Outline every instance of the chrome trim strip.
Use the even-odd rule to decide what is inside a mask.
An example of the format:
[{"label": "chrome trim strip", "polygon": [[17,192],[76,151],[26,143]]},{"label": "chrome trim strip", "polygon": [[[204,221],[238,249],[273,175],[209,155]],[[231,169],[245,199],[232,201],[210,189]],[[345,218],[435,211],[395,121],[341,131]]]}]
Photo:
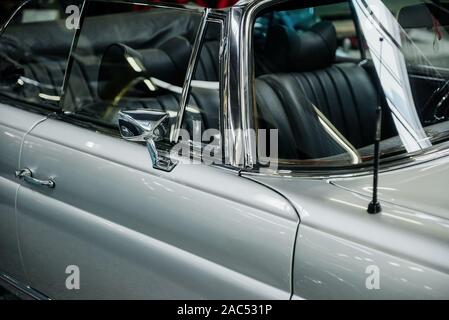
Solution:
[{"label": "chrome trim strip", "polygon": [[186,77],[184,82],[182,96],[181,94],[180,108],[178,112],[175,128],[172,132],[172,136],[169,140],[173,143],[177,143],[179,140],[179,135],[181,126],[184,118],[185,110],[187,106],[190,93],[190,84],[192,80],[197,62],[198,64],[200,50],[202,47],[202,43],[204,38],[210,10],[209,8],[206,8],[198,30],[190,59],[188,66]]},{"label": "chrome trim strip", "polygon": [[0,286],[4,287],[8,291],[20,299],[25,300],[51,300],[50,298],[30,287],[21,283],[17,280],[5,274],[0,272]]},{"label": "chrome trim strip", "polygon": [[31,0],[25,0],[18,6],[6,21],[0,28],[0,37],[1,37],[3,33],[6,29],[15,16],[24,6],[28,4]]},{"label": "chrome trim strip", "polygon": [[255,144],[252,143],[248,130],[254,128],[253,122],[254,116],[254,110],[251,109],[254,104],[254,92],[252,85],[254,78],[254,72],[252,62],[253,51],[252,40],[253,22],[256,16],[257,7],[251,7],[244,13],[242,24],[240,45],[242,49],[242,62],[239,70],[240,74],[241,113],[242,119],[242,128],[244,132],[245,164],[245,168],[249,168],[252,169],[257,161],[257,150],[252,149]]},{"label": "chrome trim strip", "polygon": [[[346,170],[344,169],[331,169],[327,171],[325,168],[313,171],[304,167],[297,170],[281,170],[281,172],[266,173],[262,173],[254,171],[242,171],[241,174],[247,176],[275,177],[292,178],[298,178],[316,180],[329,180],[351,178],[372,175],[372,166],[366,166],[362,168],[354,168]],[[415,155],[410,155],[394,161],[382,164],[379,173],[385,173],[427,163],[433,161],[441,159],[449,156],[449,148],[445,147],[441,147],[440,149],[435,149],[430,152],[422,153]]]},{"label": "chrome trim strip", "polygon": [[253,24],[255,19],[260,11],[266,7],[288,1],[286,0],[260,0],[262,1],[244,3],[247,7],[243,7],[242,26],[240,29],[240,44],[241,52],[239,73],[240,91],[241,100],[240,101],[243,135],[243,139],[244,167],[251,170],[257,163],[257,151],[256,149],[257,141],[251,141],[257,137],[250,136],[250,129],[255,129],[255,125],[254,120],[256,115],[255,102],[255,95],[253,83],[254,77],[253,50],[252,46]]},{"label": "chrome trim strip", "polygon": [[73,67],[74,59],[73,53],[77,47],[79,38],[81,33],[85,15],[84,13],[86,6],[88,0],[84,0],[80,12],[80,19],[78,23],[78,27],[75,32],[73,36],[69,54],[66,65],[66,68],[62,85],[61,96],[60,94],[59,110],[63,111],[65,96],[66,90],[67,92],[68,81],[71,75],[72,67]]},{"label": "chrome trim strip", "polygon": [[227,87],[225,93],[227,97],[224,106],[223,115],[225,127],[227,130],[224,138],[225,142],[225,148],[226,162],[232,166],[238,168],[243,169],[245,165],[245,150],[243,140],[241,109],[241,93],[239,84],[241,81],[240,73],[241,65],[241,48],[240,43],[241,35],[240,30],[243,13],[244,8],[238,7],[232,7],[230,13],[228,23],[227,53],[225,56],[226,61],[224,65],[226,74],[228,78]]},{"label": "chrome trim strip", "polygon": [[[212,14],[209,18],[209,23],[215,23],[221,25],[221,38],[219,50],[219,86],[218,88],[220,97],[219,116],[219,129],[222,137],[221,144],[222,159],[224,164],[226,159],[225,138],[224,133],[227,128],[224,119],[224,110],[228,100],[227,92],[229,84],[229,79],[227,70],[226,66],[228,65],[228,40],[229,36],[228,31],[228,24],[227,15],[220,15]],[[192,85],[193,87],[193,80]]]}]

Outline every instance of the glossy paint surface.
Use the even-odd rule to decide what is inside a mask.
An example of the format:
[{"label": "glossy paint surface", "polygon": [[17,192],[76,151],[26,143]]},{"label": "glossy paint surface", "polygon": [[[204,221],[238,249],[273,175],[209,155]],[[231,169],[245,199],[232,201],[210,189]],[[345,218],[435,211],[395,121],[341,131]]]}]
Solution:
[{"label": "glossy paint surface", "polygon": [[[19,233],[25,265],[33,287],[53,298],[226,298],[270,298],[289,299],[291,291],[291,271],[296,230],[299,220],[295,210],[282,196],[260,185],[238,176],[236,172],[200,165],[179,164],[170,174],[152,169],[148,153],[144,146],[100,134],[55,120],[48,120],[35,128],[25,139],[21,167],[27,167],[40,179],[54,179],[56,189],[37,188],[24,183],[18,194]],[[69,264],[78,266],[81,274],[81,290],[71,290],[65,288],[66,268]]]},{"label": "glossy paint surface", "polygon": [[[379,196],[382,201],[400,205],[409,208],[434,215],[445,219],[449,219],[449,198],[447,194],[447,189],[449,178],[449,162],[447,157],[443,157],[423,164],[419,166],[413,166],[403,170],[386,172],[382,174],[379,183]],[[344,188],[348,188],[358,193],[370,196],[372,188],[372,178],[368,176],[349,179],[339,179],[333,180],[333,183]],[[442,152],[447,154],[447,150]],[[427,157],[425,155],[420,158]]]},{"label": "glossy paint surface", "polygon": [[17,240],[16,231],[15,199],[19,184],[17,180],[14,176],[14,172],[18,169],[20,149],[23,138],[27,131],[44,118],[43,116],[37,115],[4,105],[0,103],[0,272],[4,273],[19,280],[26,281],[22,266]]},{"label": "glossy paint surface", "polygon": [[[407,208],[391,203],[383,203],[383,213],[376,215],[369,215],[366,211],[370,198],[332,185],[328,181],[299,178],[275,177],[250,177],[279,191],[292,201],[299,213],[301,220],[295,255],[294,292],[298,297],[317,299],[337,298],[356,299],[384,299],[399,298],[410,299],[449,298],[449,221],[424,211]],[[380,275],[380,290],[370,290],[366,287],[367,269],[371,266],[378,267]],[[401,176],[403,170],[397,170],[396,175]],[[415,167],[414,173],[421,168]]]},{"label": "glossy paint surface", "polygon": [[[402,255],[393,255],[373,247],[359,244],[355,241],[349,240],[344,237],[340,237],[305,226],[301,226],[299,235],[295,261],[296,265],[294,275],[295,296],[310,299],[443,299],[449,298],[449,290],[448,286],[449,278],[448,274],[402,257]],[[377,270],[379,277],[379,285],[378,289],[369,286],[369,276],[373,274],[373,270]]]},{"label": "glossy paint surface", "polygon": [[[384,213],[377,215],[367,215],[366,208],[370,198],[371,177],[318,180],[285,177],[239,176],[237,172],[214,167],[179,164],[171,174],[153,170],[145,147],[54,120],[42,122],[26,137],[19,166],[20,145],[25,133],[44,118],[10,107],[0,105],[0,269],[53,298],[103,298],[155,298],[289,299],[293,292],[295,299],[377,299],[404,298],[408,299],[449,298],[449,242],[448,201],[445,196],[448,164],[447,158],[431,161],[427,164],[381,174],[380,182]],[[245,7],[254,1],[245,1],[229,10],[230,33],[225,46],[225,72],[224,122],[227,128],[238,129],[252,127],[247,107],[251,105],[250,83],[247,76],[250,53],[249,43],[251,14]],[[234,142],[228,152],[233,165],[250,167],[254,159],[250,147],[242,135],[231,132]],[[22,182],[21,188],[13,175],[14,170],[26,167],[39,179],[52,179],[57,183],[54,190],[35,187]],[[80,269],[80,290],[68,290],[66,267],[75,265]],[[366,286],[368,268],[373,266],[379,269],[380,288],[373,290]],[[21,264],[17,237],[20,241],[27,278]],[[17,214],[13,213],[17,193]]]}]

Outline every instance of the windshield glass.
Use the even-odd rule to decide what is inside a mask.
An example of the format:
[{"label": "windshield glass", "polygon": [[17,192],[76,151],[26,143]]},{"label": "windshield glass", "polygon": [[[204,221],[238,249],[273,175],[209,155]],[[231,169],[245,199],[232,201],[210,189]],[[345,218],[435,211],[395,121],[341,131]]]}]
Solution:
[{"label": "windshield glass", "polygon": [[[399,0],[354,0],[321,5],[316,1],[310,2],[310,7],[287,3],[264,10],[256,20],[253,33],[256,111],[256,125],[258,129],[277,130],[279,139],[277,143],[279,164],[296,165],[343,166],[372,162],[376,127],[376,109],[380,106],[382,110],[381,157],[386,158],[422,151],[446,141],[449,131],[449,1]],[[258,151],[259,160],[272,157]],[[274,150],[271,139],[267,150]]]},{"label": "windshield glass", "polygon": [[[446,121],[447,119],[445,101],[447,97],[447,69],[443,67],[448,64],[449,51],[448,46],[447,21],[439,20],[448,16],[442,5],[418,3],[402,7],[396,15],[381,0],[354,0],[355,7],[365,38],[388,104],[403,144],[409,152],[430,147],[432,143],[433,131],[426,132],[424,127]],[[425,81],[432,81],[437,83],[432,90],[424,91],[412,87],[412,82],[420,76]],[[435,15],[432,11],[440,13]]]}]

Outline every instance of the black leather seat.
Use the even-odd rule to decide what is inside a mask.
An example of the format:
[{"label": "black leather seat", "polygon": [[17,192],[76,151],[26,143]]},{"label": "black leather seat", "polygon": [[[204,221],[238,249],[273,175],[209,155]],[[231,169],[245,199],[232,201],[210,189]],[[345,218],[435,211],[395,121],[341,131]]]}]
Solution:
[{"label": "black leather seat", "polygon": [[[359,148],[372,144],[374,139],[376,109],[378,102],[378,92],[367,71],[362,67],[354,63],[334,63],[337,45],[336,32],[332,24],[327,22],[321,22],[299,36],[295,31],[282,26],[273,27],[268,36],[269,46],[266,50],[264,60],[269,60],[271,70],[278,70],[279,72],[258,77],[256,84],[257,92],[256,96],[261,128],[279,129],[279,157],[286,159],[315,159],[335,155],[343,152],[321,125],[313,106],[317,107],[334,126],[354,147]],[[285,51],[278,48],[287,48]]]}]

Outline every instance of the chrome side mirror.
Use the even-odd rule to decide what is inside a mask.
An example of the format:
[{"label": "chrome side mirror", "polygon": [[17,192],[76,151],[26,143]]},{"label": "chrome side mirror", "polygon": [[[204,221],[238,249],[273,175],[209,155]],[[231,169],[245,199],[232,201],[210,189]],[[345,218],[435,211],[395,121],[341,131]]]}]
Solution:
[{"label": "chrome side mirror", "polygon": [[118,122],[120,133],[124,140],[138,142],[146,142],[147,147],[152,161],[153,168],[169,172],[173,170],[177,163],[176,161],[172,161],[169,157],[164,156],[159,153],[156,148],[155,142],[161,141],[168,131],[165,123],[169,116],[166,112],[143,109],[145,110],[138,110],[120,111],[119,113]]}]

